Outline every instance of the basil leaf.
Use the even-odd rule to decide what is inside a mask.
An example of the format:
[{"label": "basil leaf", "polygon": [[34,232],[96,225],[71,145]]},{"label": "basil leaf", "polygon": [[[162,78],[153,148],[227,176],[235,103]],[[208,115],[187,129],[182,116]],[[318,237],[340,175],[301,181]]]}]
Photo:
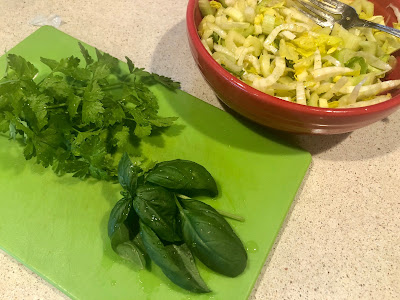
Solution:
[{"label": "basil leaf", "polygon": [[146,184],[137,188],[136,195],[133,202],[133,206],[140,219],[148,226],[154,230],[161,239],[172,242],[182,240],[177,233],[177,206],[176,206],[174,194],[161,186]]},{"label": "basil leaf", "polygon": [[126,224],[124,223],[122,223],[115,229],[113,233],[110,237],[111,245],[114,251],[115,251],[116,247],[121,244],[125,242],[130,241],[130,231]]},{"label": "basil leaf", "polygon": [[[135,239],[131,240],[122,241],[121,237],[125,235],[122,233],[119,237],[119,243],[113,238],[114,245],[113,250],[122,258],[131,262],[135,265],[142,269],[146,268],[149,259],[148,259],[140,234],[136,234]],[[125,224],[120,227],[121,231],[127,230],[129,231]]]},{"label": "basil leaf", "polygon": [[202,202],[195,200],[184,200],[181,202],[184,208],[180,208],[180,212],[182,225],[182,233],[184,240],[192,251],[194,255],[200,259],[207,267],[217,272],[230,277],[235,277],[242,273],[246,267],[247,263],[247,253],[241,241],[229,224],[214,208]]},{"label": "basil leaf", "polygon": [[128,241],[121,244],[117,245],[115,251],[120,257],[133,263],[143,269],[146,267],[146,260],[144,255],[141,251],[133,241]]},{"label": "basil leaf", "polygon": [[121,158],[118,165],[118,178],[119,182],[124,189],[130,192],[132,196],[135,194],[135,189],[136,191],[138,177],[140,170],[140,168],[134,165],[131,161],[128,154],[125,152]]},{"label": "basil leaf", "polygon": [[117,203],[112,211],[109,222],[109,234],[112,248],[120,257],[133,263],[137,266],[142,269],[146,267],[148,259],[139,232],[139,225],[138,218],[134,210],[131,210],[131,201],[124,198],[117,202]]},{"label": "basil leaf", "polygon": [[173,244],[165,246],[150,227],[141,222],[140,223],[140,233],[146,250],[149,256],[161,269],[166,276],[173,282],[179,286],[187,290],[198,293],[204,293],[211,292],[201,277],[194,262],[194,259],[189,249],[186,244],[177,245]]},{"label": "basil leaf", "polygon": [[216,196],[218,192],[217,186],[215,181],[211,174],[202,166],[194,162],[185,160],[178,160],[180,159],[158,163],[153,169],[148,172],[146,179],[147,181],[164,187],[170,189],[184,192],[190,195],[199,194],[203,193],[212,196]]},{"label": "basil leaf", "polygon": [[130,198],[126,198],[124,197],[117,202],[111,211],[108,223],[108,236],[111,237],[114,233],[117,228],[126,220],[131,209],[132,203],[131,199]]}]

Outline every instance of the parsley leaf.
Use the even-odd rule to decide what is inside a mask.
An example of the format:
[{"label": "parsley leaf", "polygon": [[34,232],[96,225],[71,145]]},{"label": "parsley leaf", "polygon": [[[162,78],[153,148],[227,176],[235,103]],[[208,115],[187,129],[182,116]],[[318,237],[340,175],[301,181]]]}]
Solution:
[{"label": "parsley leaf", "polygon": [[82,109],[82,121],[87,124],[91,123],[95,123],[97,126],[101,127],[103,120],[103,115],[104,109],[103,105],[101,101],[104,96],[100,86],[95,81],[86,87],[83,98],[84,99]]},{"label": "parsley leaf", "polygon": [[129,142],[129,138],[130,134],[129,127],[125,126],[122,126],[122,128],[114,134],[114,138],[115,140],[114,145],[119,147],[120,148],[124,148]]},{"label": "parsley leaf", "polygon": [[152,72],[152,77],[149,77],[161,84],[172,90],[175,90],[180,88],[180,83],[178,82],[173,81],[171,78],[153,73]]},{"label": "parsley leaf", "polygon": [[166,77],[153,74],[135,66],[131,60],[127,58],[129,73],[123,72],[117,59],[96,49],[96,56],[91,56],[87,49],[79,42],[80,53],[84,60],[83,65],[79,57],[71,56],[57,60],[50,58],[40,58],[41,62],[50,69],[46,74],[38,74],[38,69],[22,57],[14,54],[7,54],[7,63],[6,74],[0,80],[0,132],[8,133],[13,140],[21,135],[24,146],[23,153],[26,159],[34,159],[45,167],[51,166],[54,172],[59,175],[70,173],[79,178],[93,177],[99,179],[116,179],[118,162],[121,155],[126,151],[132,156],[138,155],[137,145],[138,139],[150,135],[155,128],[171,126],[176,118],[158,116],[158,100],[148,86],[158,82],[171,89],[179,89],[179,84]]},{"label": "parsley leaf", "polygon": [[29,80],[34,78],[37,75],[38,71],[31,63],[26,61],[23,57],[13,54],[8,54],[8,65],[9,69],[14,70],[18,78],[26,80],[27,79]]},{"label": "parsley leaf", "polygon": [[131,60],[127,57],[124,58],[126,58],[128,67],[131,74],[141,77],[143,81],[149,84],[159,83],[163,85],[169,89],[172,90],[180,89],[180,83],[172,80],[172,79],[164,76],[153,73],[150,73],[144,70],[144,68],[137,68]]},{"label": "parsley leaf", "polygon": [[41,95],[33,95],[28,98],[30,103],[30,107],[32,110],[36,119],[36,124],[38,128],[38,130],[40,130],[45,126],[48,124],[47,111],[46,106],[54,100],[43,94],[39,94]]},{"label": "parsley leaf", "polygon": [[80,48],[81,53],[83,56],[86,62],[86,65],[89,65],[93,63],[93,60],[88,51],[82,44],[82,43],[79,42],[78,44]]}]

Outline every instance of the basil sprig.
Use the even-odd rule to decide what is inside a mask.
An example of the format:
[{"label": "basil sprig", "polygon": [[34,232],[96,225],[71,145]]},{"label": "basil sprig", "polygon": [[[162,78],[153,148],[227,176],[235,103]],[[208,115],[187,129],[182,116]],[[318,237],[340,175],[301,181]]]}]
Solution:
[{"label": "basil sprig", "polygon": [[108,232],[113,250],[121,257],[129,261],[142,269],[150,266],[151,261],[158,265],[166,276],[173,282],[184,289],[197,293],[206,293],[211,291],[201,277],[195,263],[195,258],[199,259],[206,266],[216,272],[226,276],[233,277],[237,276],[243,272],[247,265],[247,254],[241,241],[229,224],[220,213],[209,205],[182,195],[201,195],[216,196],[218,192],[216,182],[210,173],[202,166],[192,161],[184,160],[175,160],[162,162],[156,165],[152,169],[145,171],[137,165],[132,163],[128,155],[124,154],[119,163],[118,170],[118,179],[123,189],[122,194],[123,198],[116,203],[110,214],[108,226]]}]

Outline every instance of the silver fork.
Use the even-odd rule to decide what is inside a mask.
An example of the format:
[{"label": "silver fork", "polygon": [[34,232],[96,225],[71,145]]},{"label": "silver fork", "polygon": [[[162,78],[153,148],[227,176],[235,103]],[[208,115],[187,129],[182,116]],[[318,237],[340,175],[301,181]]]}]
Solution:
[{"label": "silver fork", "polygon": [[[352,7],[336,0],[309,0],[312,4],[309,3],[303,0],[297,0],[307,11],[298,6],[299,10],[319,25],[323,27],[333,27],[334,23],[338,23],[346,29],[349,29],[353,27],[368,27],[380,30],[386,32],[400,38],[400,30],[365,20],[359,18],[356,10]],[[332,14],[341,16],[335,18]]]}]

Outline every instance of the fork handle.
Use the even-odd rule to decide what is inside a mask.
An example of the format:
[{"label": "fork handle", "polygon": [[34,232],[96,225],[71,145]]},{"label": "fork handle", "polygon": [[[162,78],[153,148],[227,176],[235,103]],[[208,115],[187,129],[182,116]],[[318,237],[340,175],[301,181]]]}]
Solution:
[{"label": "fork handle", "polygon": [[356,23],[352,26],[355,27],[367,27],[380,30],[388,33],[400,38],[400,30],[390,27],[382,25],[369,21],[361,19],[360,18],[359,22],[354,22]]}]

